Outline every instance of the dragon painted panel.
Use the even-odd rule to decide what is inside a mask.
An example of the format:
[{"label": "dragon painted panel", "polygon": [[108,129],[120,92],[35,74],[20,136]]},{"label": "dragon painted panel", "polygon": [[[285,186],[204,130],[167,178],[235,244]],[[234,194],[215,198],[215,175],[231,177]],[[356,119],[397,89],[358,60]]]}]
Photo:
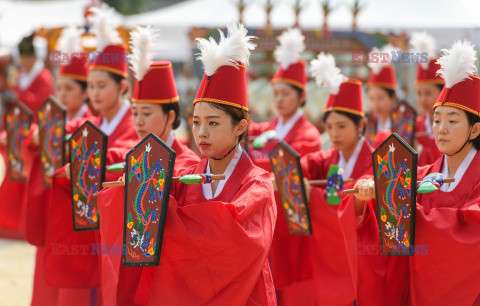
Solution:
[{"label": "dragon painted panel", "polygon": [[55,98],[51,97],[37,110],[37,114],[39,129],[39,134],[40,156],[42,168],[42,180],[45,188],[50,188],[53,174],[64,165],[65,147],[64,143],[65,129],[65,120],[66,116],[65,109],[57,102]]},{"label": "dragon painted panel", "polygon": [[23,149],[23,145],[29,134],[32,120],[32,113],[25,105],[20,102],[8,102],[5,115],[6,122],[7,140],[7,147],[8,173],[11,181],[20,182],[24,182],[27,180],[28,172],[25,162],[25,155]]},{"label": "dragon painted panel", "polygon": [[175,159],[176,154],[154,134],[150,134],[126,155],[125,179],[126,183],[125,193],[124,226],[124,246],[123,265],[128,267],[137,266],[153,266],[158,265],[160,256],[169,197]]},{"label": "dragon painted panel", "polygon": [[107,136],[88,120],[76,131],[72,135],[70,139],[71,184],[72,196],[73,226],[75,231],[95,230],[99,230],[99,216],[97,206],[97,197],[100,190],[102,182],[104,181],[107,144]]},{"label": "dragon painted panel", "polygon": [[415,109],[406,102],[402,101],[391,114],[392,122],[392,131],[398,134],[402,138],[411,146],[413,146],[415,135],[415,123],[417,115]]},{"label": "dragon painted panel", "polygon": [[290,233],[298,235],[311,235],[312,230],[306,198],[302,169],[300,163],[300,156],[285,142],[282,141],[274,147],[270,153],[270,163],[274,173],[287,225]]},{"label": "dragon painted panel", "polygon": [[382,254],[387,255],[413,255],[414,250],[415,232],[415,218],[417,178],[417,154],[398,134],[393,133],[374,151],[372,155],[374,170],[379,230],[380,228],[380,238],[382,249]]}]

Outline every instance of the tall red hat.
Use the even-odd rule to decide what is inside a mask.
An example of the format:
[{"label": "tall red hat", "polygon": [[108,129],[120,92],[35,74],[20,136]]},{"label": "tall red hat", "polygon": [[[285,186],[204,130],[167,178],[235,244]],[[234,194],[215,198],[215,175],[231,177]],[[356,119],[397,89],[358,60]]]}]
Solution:
[{"label": "tall red hat", "polygon": [[444,84],[444,80],[438,75],[437,76],[437,71],[442,67],[436,62],[438,58],[436,54],[436,46],[435,39],[430,35],[425,32],[414,32],[410,40],[411,52],[419,55],[420,61],[417,67],[416,81],[414,82],[417,84]]},{"label": "tall red hat", "polygon": [[132,102],[137,103],[155,103],[160,104],[175,103],[179,101],[179,97],[177,91],[171,62],[167,61],[158,61],[151,64],[150,68],[141,81],[137,80],[135,86],[132,99]]},{"label": "tall red hat", "polygon": [[454,107],[471,113],[480,117],[480,77],[474,74],[476,67],[475,63],[476,59],[476,53],[471,43],[467,41],[457,41],[438,61],[441,67],[438,73],[445,81],[445,85],[436,102],[434,105],[434,109],[440,106],[445,106]]},{"label": "tall red hat", "polygon": [[311,72],[315,79],[318,86],[328,86],[330,93],[324,112],[337,111],[347,112],[359,116],[364,117],[362,98],[362,86],[361,81],[345,77],[340,70],[335,64],[335,60],[332,54],[326,54],[322,52],[318,56],[317,58],[311,61]]},{"label": "tall red hat", "polygon": [[254,37],[246,35],[248,32],[242,24],[231,24],[227,26],[228,33],[226,38],[220,31],[221,38],[218,44],[213,40],[198,39],[198,47],[201,52],[197,58],[202,61],[205,71],[195,99],[193,105],[199,102],[206,102],[215,103],[237,107],[248,111],[247,86],[247,78],[245,66],[248,62],[250,51],[254,49],[255,45],[250,40]]},{"label": "tall red hat", "polygon": [[128,54],[126,46],[122,43],[117,29],[120,24],[120,18],[118,13],[116,13],[114,9],[109,7],[105,3],[100,7],[93,7],[89,9],[93,13],[87,18],[92,24],[92,28],[97,40],[97,53],[95,57],[92,61],[89,68],[91,70],[101,70],[113,73],[121,76],[125,78],[128,76]]},{"label": "tall red hat", "polygon": [[88,55],[85,53],[72,53],[69,58],[69,62],[61,65],[57,74],[57,77],[66,77],[74,79],[79,81],[86,82],[87,80],[89,69],[89,64]]},{"label": "tall red hat", "polygon": [[445,83],[442,77],[438,75],[437,76],[437,71],[441,68],[437,61],[438,58],[436,58],[428,61],[428,65],[425,70],[425,66],[420,63],[418,64],[417,68],[417,72],[415,82],[417,84],[437,84],[442,85]]},{"label": "tall red hat", "polygon": [[371,70],[369,77],[367,81],[367,86],[370,87],[381,87],[393,90],[396,90],[397,84],[395,73],[395,71],[393,65],[389,65],[384,67],[377,73],[373,71],[375,70]]},{"label": "tall red hat", "polygon": [[296,29],[289,29],[283,33],[278,38],[280,44],[275,51],[275,57],[279,65],[279,66],[271,81],[274,84],[278,82],[284,82],[294,86],[305,91],[307,82],[306,65],[305,61],[300,59],[300,54],[305,48],[304,37],[299,29],[295,28]]},{"label": "tall red hat", "polygon": [[59,41],[60,56],[62,63],[57,74],[57,77],[66,77],[85,82],[87,81],[89,60],[87,55],[81,46],[81,35],[83,30],[73,26],[69,26],[62,31]]},{"label": "tall red hat", "polygon": [[117,44],[115,45],[108,45],[103,51],[98,53],[92,61],[89,67],[90,70],[101,70],[113,73],[121,76],[127,79],[128,73],[128,53],[126,47],[123,45]]},{"label": "tall red hat", "polygon": [[165,104],[178,102],[179,98],[176,88],[174,76],[172,68],[172,63],[168,61],[153,61],[155,53],[154,51],[159,42],[159,33],[154,27],[141,27],[137,26],[131,33],[131,48],[132,52],[129,56],[129,61],[136,80],[135,88],[133,93],[132,102],[137,103],[148,103]]},{"label": "tall red hat", "polygon": [[[369,55],[369,59],[373,59],[367,64],[371,71],[367,82],[367,87],[380,87],[393,90],[396,90],[397,86],[397,82],[395,73],[395,69],[391,63],[392,59],[392,53],[398,51],[398,50],[391,45],[387,44],[381,49],[373,48]],[[373,61],[376,55],[377,60]]]}]

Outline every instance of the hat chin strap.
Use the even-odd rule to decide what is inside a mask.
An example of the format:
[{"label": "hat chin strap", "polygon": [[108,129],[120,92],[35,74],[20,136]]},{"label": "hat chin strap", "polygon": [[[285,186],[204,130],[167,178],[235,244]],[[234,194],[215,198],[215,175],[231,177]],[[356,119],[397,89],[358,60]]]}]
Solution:
[{"label": "hat chin strap", "polygon": [[456,153],[452,154],[445,154],[448,156],[453,156],[457,154],[463,150],[466,145],[466,144],[470,142],[470,138],[472,130],[471,128],[470,131],[466,141],[465,142],[462,146]]},{"label": "hat chin strap", "polygon": [[214,160],[222,160],[227,156],[235,149],[236,149],[236,148],[240,142],[240,140],[238,140],[238,142],[226,153],[223,157],[219,158],[209,157],[212,158]]}]

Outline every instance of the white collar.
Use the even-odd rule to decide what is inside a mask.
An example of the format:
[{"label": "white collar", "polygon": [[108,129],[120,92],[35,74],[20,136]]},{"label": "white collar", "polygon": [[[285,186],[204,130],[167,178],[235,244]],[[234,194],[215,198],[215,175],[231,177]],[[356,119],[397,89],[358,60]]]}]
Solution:
[{"label": "white collar", "polygon": [[82,104],[82,105],[78,112],[77,111],[77,115],[76,113],[73,118],[69,119],[67,115],[67,122],[69,122],[70,121],[81,117],[87,112],[88,106],[87,104]]},{"label": "white collar", "polygon": [[166,141],[166,144],[171,148],[175,139],[174,133],[171,130],[169,134],[169,135]]},{"label": "white collar", "polygon": [[362,136],[357,143],[357,144],[351,156],[348,161],[349,162],[346,162],[343,155],[341,151],[339,151],[339,167],[344,170],[343,171],[343,177],[344,179],[348,178],[352,178],[351,177],[360,152],[363,146],[365,138]]},{"label": "white collar", "polygon": [[37,59],[32,68],[28,73],[22,70],[22,72],[19,77],[18,86],[20,90],[26,90],[36,78],[44,68],[44,64],[42,60],[41,59]]},{"label": "white collar", "polygon": [[392,124],[391,119],[389,116],[388,118],[384,123],[381,118],[378,118],[377,125],[377,132],[384,131],[382,130],[392,129]]},{"label": "white collar", "polygon": [[[447,183],[442,185],[440,189],[441,190],[445,192],[449,192],[453,191],[462,178],[471,163],[475,156],[477,152],[477,151],[473,146],[466,156],[463,160],[456,172],[454,176],[455,181],[451,183]],[[447,157],[445,154],[444,158],[442,170],[442,174],[443,174],[445,178],[449,177],[448,168]]]},{"label": "white collar", "polygon": [[113,133],[118,125],[130,108],[130,103],[128,100],[124,99],[122,103],[122,105],[120,109],[114,117],[109,123],[106,119],[107,118],[103,117],[102,122],[100,128],[103,132],[109,136]]},{"label": "white collar", "polygon": [[[216,190],[215,195],[212,196],[212,188],[210,183],[208,184],[202,184],[202,192],[204,196],[207,200],[209,200],[216,197],[220,194],[229,178],[232,174],[242,155],[243,151],[242,147],[239,145],[234,155],[226,169],[224,173],[225,175],[225,179],[221,180],[218,185]],[[211,173],[210,168],[209,161],[207,164],[206,173]]]},{"label": "white collar", "polygon": [[283,122],[283,118],[280,116],[276,126],[275,128],[276,134],[277,139],[281,140],[285,138],[290,131],[303,114],[303,112],[302,108],[298,108],[298,109],[292,117],[284,123]]},{"label": "white collar", "polygon": [[428,112],[426,112],[425,115],[425,120],[424,122],[425,130],[428,136],[428,138],[432,139],[434,138],[432,128],[430,122],[430,117]]}]

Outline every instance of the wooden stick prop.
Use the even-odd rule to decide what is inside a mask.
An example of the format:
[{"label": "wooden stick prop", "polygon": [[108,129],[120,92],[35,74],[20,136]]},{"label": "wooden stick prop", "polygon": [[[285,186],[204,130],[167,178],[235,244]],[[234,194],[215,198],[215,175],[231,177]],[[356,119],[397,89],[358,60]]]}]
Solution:
[{"label": "wooden stick prop", "polygon": [[16,182],[23,182],[27,181],[28,171],[26,167],[24,158],[23,145],[24,140],[28,137],[33,116],[32,112],[23,103],[16,101],[12,102],[7,102],[5,116],[6,120],[7,142],[7,151],[8,173],[10,180]]},{"label": "wooden stick prop", "polygon": [[50,96],[37,111],[37,115],[39,128],[39,136],[40,156],[42,168],[42,180],[45,188],[50,188],[52,183],[52,177],[55,172],[65,164],[65,149],[64,142],[65,132],[66,112],[64,107],[52,96]]},{"label": "wooden stick prop", "polygon": [[[309,184],[312,186],[323,186],[327,185],[328,181],[328,179],[324,179],[320,180],[309,180]],[[351,178],[347,178],[342,181],[345,183],[349,183],[355,181]]]},{"label": "wooden stick prop", "polygon": [[302,171],[299,154],[283,141],[280,141],[271,151],[269,155],[271,167],[274,173],[276,182],[278,187],[277,189],[280,196],[283,210],[290,234],[303,235],[311,235],[312,229],[307,203]]},{"label": "wooden stick prop", "polygon": [[[419,193],[430,193],[438,190],[444,183],[448,183],[455,182],[455,178],[443,178],[443,174],[434,172],[436,173],[432,173],[427,176],[421,181],[417,181],[418,186],[417,191]],[[342,191],[345,194],[355,194],[359,192],[359,190],[357,189],[347,189]]]},{"label": "wooden stick prop", "polygon": [[108,136],[103,133],[99,128],[89,121],[86,121],[82,126],[73,133],[69,141],[70,155],[70,163],[73,221],[73,227],[74,231],[78,231],[99,230],[99,218],[97,206],[97,197],[98,193],[101,188],[101,184],[104,180]]},{"label": "wooden stick prop", "polygon": [[155,135],[151,133],[132,149],[126,156],[125,175],[126,185],[125,185],[124,222],[123,243],[125,250],[123,257],[123,266],[129,267],[148,266],[154,266],[159,264],[165,223],[176,153]]},{"label": "wooden stick prop", "polygon": [[[203,174],[190,174],[179,177],[174,177],[172,178],[172,182],[181,182],[181,183],[189,185],[194,184],[204,184],[211,183],[211,181],[216,180],[221,180],[225,179],[225,175],[224,174],[218,175],[210,174],[207,173]],[[126,185],[123,181],[115,181],[113,182],[105,182],[102,184],[103,188],[112,187],[121,187]]]},{"label": "wooden stick prop", "polygon": [[392,122],[392,132],[395,132],[411,146],[413,146],[414,141],[415,137],[415,123],[417,115],[415,109],[403,100],[391,114]]}]

